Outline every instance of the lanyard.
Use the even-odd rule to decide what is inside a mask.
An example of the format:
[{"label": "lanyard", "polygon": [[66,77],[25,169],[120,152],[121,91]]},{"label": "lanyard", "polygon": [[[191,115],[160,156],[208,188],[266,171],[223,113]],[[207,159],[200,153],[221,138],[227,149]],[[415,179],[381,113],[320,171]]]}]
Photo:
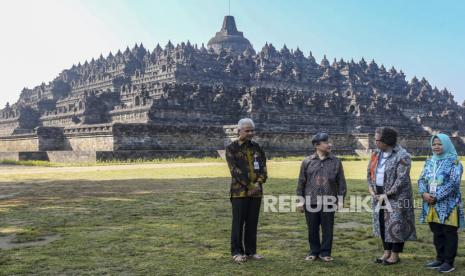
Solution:
[{"label": "lanyard", "polygon": [[437,164],[439,162],[434,162],[433,167],[433,183],[436,183],[437,175],[440,170],[442,165],[443,165],[444,162],[441,162],[438,167]]}]

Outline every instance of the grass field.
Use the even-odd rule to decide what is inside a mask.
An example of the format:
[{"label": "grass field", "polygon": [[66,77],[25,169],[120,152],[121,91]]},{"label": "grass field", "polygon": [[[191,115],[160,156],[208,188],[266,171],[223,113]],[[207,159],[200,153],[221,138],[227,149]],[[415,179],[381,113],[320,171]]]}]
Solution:
[{"label": "grass field", "polygon": [[[374,257],[379,257],[382,250],[381,241],[371,235],[371,213],[337,213],[333,250],[334,262],[328,264],[320,262],[308,263],[303,260],[308,250],[306,226],[303,213],[261,213],[258,234],[258,251],[267,258],[262,261],[251,261],[241,265],[232,263],[229,253],[229,243],[231,212],[228,194],[229,175],[226,165],[220,162],[187,163],[114,165],[81,167],[48,167],[0,166],[0,248],[0,275],[38,274],[43,275],[214,275],[308,275],[325,273],[332,275],[343,275],[349,273],[356,275],[433,275],[437,273],[423,269],[423,264],[434,256],[431,233],[426,225],[417,225],[418,242],[407,242],[401,265],[387,267],[373,264]],[[269,162],[270,177],[265,189],[265,195],[294,194],[299,166],[299,161]],[[365,175],[366,161],[345,161],[344,165],[348,184],[349,195],[366,195]],[[465,275],[465,249],[462,242],[465,236],[461,232],[458,256],[456,261],[457,275]],[[411,175],[414,179],[418,177],[422,163],[414,162]]]}]

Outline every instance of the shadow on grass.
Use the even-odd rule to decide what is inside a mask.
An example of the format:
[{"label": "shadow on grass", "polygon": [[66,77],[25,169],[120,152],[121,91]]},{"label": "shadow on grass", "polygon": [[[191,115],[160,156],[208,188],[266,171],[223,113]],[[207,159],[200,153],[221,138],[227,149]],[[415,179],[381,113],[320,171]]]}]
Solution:
[{"label": "shadow on grass", "polygon": [[[307,263],[303,260],[308,250],[306,227],[304,216],[300,213],[261,213],[258,235],[258,250],[267,257],[262,262],[249,262],[240,266],[232,263],[229,254],[230,219],[229,178],[145,179],[93,181],[83,180],[62,181],[44,180],[39,183],[0,184],[0,194],[12,197],[0,199],[0,235],[23,235],[23,243],[45,235],[58,234],[61,239],[42,246],[0,250],[0,274],[155,274],[162,275],[185,274],[203,275],[208,274],[231,275],[281,274],[290,275],[329,273],[333,275],[344,275],[350,270],[357,271],[357,275],[389,275],[395,273],[401,275],[433,274],[420,267],[433,256],[431,235],[425,226],[417,226],[421,242],[411,242],[407,243],[401,266],[384,267],[372,264],[372,260],[382,252],[381,242],[371,236],[371,213],[351,213],[337,214],[336,223],[354,223],[355,227],[336,227],[333,248],[334,263]],[[277,195],[281,194],[294,195],[296,179],[270,179],[265,188],[265,194]],[[367,189],[363,180],[348,180],[349,194],[365,194]],[[459,270],[464,260],[461,250],[457,262]]]}]

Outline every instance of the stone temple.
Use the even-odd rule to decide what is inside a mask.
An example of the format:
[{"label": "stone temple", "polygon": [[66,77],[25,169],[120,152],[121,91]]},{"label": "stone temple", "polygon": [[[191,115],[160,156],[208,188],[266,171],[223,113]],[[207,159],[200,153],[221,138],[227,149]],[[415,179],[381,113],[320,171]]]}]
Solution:
[{"label": "stone temple", "polygon": [[151,52],[141,44],[117,53],[75,65],[63,71],[53,80],[30,89],[24,87],[17,102],[0,110],[0,159],[26,160],[33,159],[56,161],[81,161],[189,156],[216,156],[235,135],[234,126],[241,117],[252,117],[257,124],[257,139],[271,156],[284,155],[304,155],[310,151],[310,136],[317,131],[327,131],[332,135],[336,154],[366,154],[373,146],[373,132],[377,126],[393,126],[401,132],[401,143],[414,155],[429,153],[428,139],[430,134],[440,131],[451,134],[460,152],[465,152],[465,108],[455,102],[452,94],[445,89],[434,88],[423,78],[406,81],[404,73],[394,68],[388,69],[373,62],[335,60],[331,62],[325,57],[318,63],[311,53],[305,55],[300,49],[290,50],[284,45],[280,50],[267,43],[257,52],[236,26],[233,16],[225,16],[221,30],[205,45],[193,45],[189,42],[173,45],[170,41],[163,48],[158,45]]}]

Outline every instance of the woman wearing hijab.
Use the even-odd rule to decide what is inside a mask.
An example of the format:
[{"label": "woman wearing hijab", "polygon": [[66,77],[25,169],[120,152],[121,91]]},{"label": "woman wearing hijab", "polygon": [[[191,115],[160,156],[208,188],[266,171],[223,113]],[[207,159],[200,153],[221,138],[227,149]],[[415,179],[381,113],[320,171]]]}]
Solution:
[{"label": "woman wearing hijab", "polygon": [[451,139],[446,134],[437,134],[432,137],[431,144],[433,155],[431,159],[426,160],[424,167],[418,182],[419,191],[423,199],[423,206],[420,218],[421,223],[429,223],[430,228],[433,233],[433,239],[436,250],[436,260],[427,263],[426,267],[430,269],[436,269],[440,272],[451,272],[455,270],[454,265],[454,260],[457,252],[458,242],[458,229],[465,227],[464,217],[461,200],[460,184],[463,168]]}]

